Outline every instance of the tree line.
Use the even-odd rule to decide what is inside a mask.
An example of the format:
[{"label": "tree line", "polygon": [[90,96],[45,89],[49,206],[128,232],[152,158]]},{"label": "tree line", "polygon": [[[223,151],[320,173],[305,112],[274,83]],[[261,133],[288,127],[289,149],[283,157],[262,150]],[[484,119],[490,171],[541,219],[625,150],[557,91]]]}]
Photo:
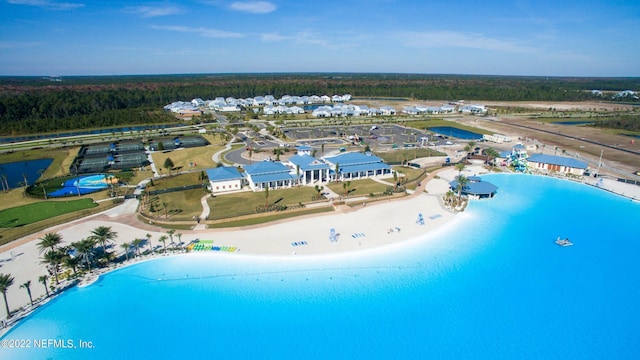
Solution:
[{"label": "tree line", "polygon": [[190,75],[99,77],[71,77],[53,85],[39,78],[0,78],[0,136],[139,124],[176,122],[174,118],[160,110],[163,106],[174,101],[188,101],[194,98],[212,99],[218,96],[244,98],[270,94],[277,98],[286,95],[317,95],[350,94],[356,97],[408,98],[418,100],[454,100],[465,99],[495,101],[575,101],[602,99],[589,91],[593,89],[614,91],[640,88],[640,78],[568,78],[394,74],[229,74],[225,75]]}]

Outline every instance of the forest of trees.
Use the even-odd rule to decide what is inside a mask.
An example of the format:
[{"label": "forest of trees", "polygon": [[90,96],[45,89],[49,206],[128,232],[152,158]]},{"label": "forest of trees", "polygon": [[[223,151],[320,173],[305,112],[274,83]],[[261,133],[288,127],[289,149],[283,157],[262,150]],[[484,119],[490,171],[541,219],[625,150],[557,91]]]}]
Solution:
[{"label": "forest of trees", "polygon": [[420,100],[456,100],[460,99],[516,101],[573,101],[590,100],[597,97],[588,90],[616,91],[640,88],[640,78],[571,78],[396,74],[222,74],[218,75],[167,75],[145,76],[79,77],[62,78],[60,82],[53,82],[45,78],[21,77],[0,77],[0,136],[126,125],[175,122],[174,118],[162,112],[162,106],[177,100],[187,101],[195,98],[212,99],[219,96],[242,98],[269,94],[279,97],[283,95],[317,95],[350,94],[357,97],[399,97]]}]

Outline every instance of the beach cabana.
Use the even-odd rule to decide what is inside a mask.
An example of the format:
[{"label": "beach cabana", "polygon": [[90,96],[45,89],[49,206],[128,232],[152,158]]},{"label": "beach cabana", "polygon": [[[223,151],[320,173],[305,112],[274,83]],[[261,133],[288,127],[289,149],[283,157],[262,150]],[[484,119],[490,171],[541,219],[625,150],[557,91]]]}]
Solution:
[{"label": "beach cabana", "polygon": [[[475,176],[471,176],[467,178],[468,182],[463,188],[461,192],[463,195],[467,195],[472,196],[478,198],[492,198],[496,194],[498,187],[490,182],[484,181],[479,177]],[[449,183],[452,191],[456,191],[458,184],[458,180],[454,180]]]}]

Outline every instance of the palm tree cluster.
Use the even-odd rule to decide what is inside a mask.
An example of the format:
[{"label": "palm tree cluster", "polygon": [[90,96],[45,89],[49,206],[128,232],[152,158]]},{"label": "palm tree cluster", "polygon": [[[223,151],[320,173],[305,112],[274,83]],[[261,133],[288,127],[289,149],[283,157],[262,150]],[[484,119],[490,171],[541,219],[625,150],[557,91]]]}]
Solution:
[{"label": "palm tree cluster", "polygon": [[[44,286],[47,299],[50,295],[48,284],[51,275],[55,280],[56,285],[60,283],[60,273],[63,266],[73,271],[73,277],[77,276],[79,271],[85,270],[90,272],[97,266],[107,266],[116,259],[114,253],[109,251],[111,243],[118,237],[117,233],[107,226],[100,226],[91,231],[89,236],[66,246],[62,246],[62,235],[55,232],[46,233],[36,245],[42,255],[42,263],[47,264],[48,275],[39,276],[38,281]],[[149,246],[149,252],[153,253],[154,249],[151,241],[152,235],[147,233],[144,239],[135,239],[130,243],[126,242],[120,245],[124,250],[125,259],[129,261],[129,250],[134,249],[136,256],[141,256],[140,248],[144,245]],[[14,284],[14,278],[9,274],[0,274],[0,291],[3,295],[7,319],[11,316],[10,310],[6,295],[8,288]],[[163,235],[157,240],[163,243],[163,251],[167,250],[166,242],[170,239],[172,245],[177,248],[181,247],[181,234],[173,230],[167,230],[167,236]],[[31,289],[31,280],[21,284],[20,288],[25,288],[32,307],[34,304]],[[174,243],[174,234],[178,239],[178,243]]]}]

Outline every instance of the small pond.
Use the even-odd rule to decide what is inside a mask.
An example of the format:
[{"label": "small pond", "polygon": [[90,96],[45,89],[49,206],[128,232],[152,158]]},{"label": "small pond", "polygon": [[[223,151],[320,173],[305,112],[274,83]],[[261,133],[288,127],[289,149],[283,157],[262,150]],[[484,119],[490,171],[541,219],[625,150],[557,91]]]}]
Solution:
[{"label": "small pond", "polygon": [[41,175],[41,171],[43,172],[50,166],[54,159],[46,158],[44,159],[39,159],[0,164],[0,177],[6,177],[9,188],[16,188],[22,186],[21,184],[26,176],[28,184],[31,185],[35,183]]},{"label": "small pond", "polygon": [[462,139],[471,140],[478,140],[483,138],[482,134],[480,134],[473,132],[452,127],[443,126],[445,127],[431,127],[427,129],[441,135]]}]

